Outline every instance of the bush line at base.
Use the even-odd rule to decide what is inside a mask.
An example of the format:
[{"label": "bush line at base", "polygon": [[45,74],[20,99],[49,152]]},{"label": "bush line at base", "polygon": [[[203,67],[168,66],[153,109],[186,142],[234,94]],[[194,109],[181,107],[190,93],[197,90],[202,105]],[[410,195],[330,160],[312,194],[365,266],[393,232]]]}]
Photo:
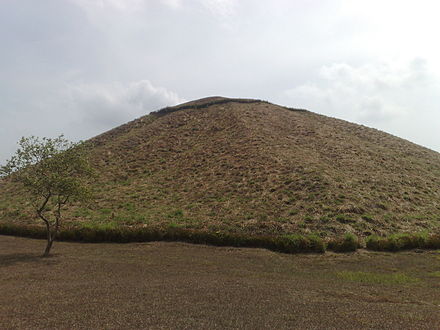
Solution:
[{"label": "bush line at base", "polygon": [[[170,228],[166,229],[121,227],[112,229],[94,228],[67,228],[60,231],[57,240],[62,241],[95,243],[104,242],[127,243],[131,242],[176,241],[198,244],[221,246],[263,248],[274,251],[286,253],[324,253],[327,249],[336,252],[350,252],[355,251],[362,246],[358,237],[353,234],[347,234],[341,238],[336,238],[327,242],[316,235],[289,235],[279,236],[261,235],[257,236],[201,231],[182,228]],[[370,236],[366,239],[366,249],[380,251],[398,251],[412,249],[440,249],[440,234],[397,234],[386,237]],[[38,226],[25,226],[13,224],[0,224],[0,234],[42,239],[46,238],[45,228]]]},{"label": "bush line at base", "polygon": [[397,234],[391,235],[387,237],[381,237],[374,235],[368,237],[366,241],[366,245],[367,249],[378,251],[398,251],[414,249],[427,249],[429,250],[440,249],[440,234],[414,233],[415,234],[407,233],[402,234]]},{"label": "bush line at base", "polygon": [[[292,235],[278,237],[276,236],[249,236],[236,234],[222,233],[201,231],[197,231],[181,228],[158,229],[146,228],[126,228],[122,227],[113,229],[89,228],[70,228],[61,230],[58,235],[57,241],[69,241],[93,243],[104,242],[126,243],[130,242],[175,241],[220,246],[245,247],[265,248],[274,251],[286,253],[312,252],[319,253],[325,252],[325,242],[317,236],[311,235],[306,236]],[[8,224],[0,224],[0,234],[42,239],[46,238],[46,233],[45,228],[37,226],[23,226]]]}]

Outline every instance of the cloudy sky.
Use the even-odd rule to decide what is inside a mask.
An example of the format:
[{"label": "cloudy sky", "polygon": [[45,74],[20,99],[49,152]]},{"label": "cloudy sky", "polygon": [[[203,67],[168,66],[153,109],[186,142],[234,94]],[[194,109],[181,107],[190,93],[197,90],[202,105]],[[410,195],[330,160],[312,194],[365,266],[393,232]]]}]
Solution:
[{"label": "cloudy sky", "polygon": [[72,140],[86,139],[120,124],[165,106],[212,95],[257,98],[288,106],[298,107],[378,128],[440,152],[440,45],[438,41],[440,3],[436,1],[374,0],[55,0],[0,0],[0,164],[16,149],[16,141],[22,136],[35,135],[52,137],[63,133]]}]

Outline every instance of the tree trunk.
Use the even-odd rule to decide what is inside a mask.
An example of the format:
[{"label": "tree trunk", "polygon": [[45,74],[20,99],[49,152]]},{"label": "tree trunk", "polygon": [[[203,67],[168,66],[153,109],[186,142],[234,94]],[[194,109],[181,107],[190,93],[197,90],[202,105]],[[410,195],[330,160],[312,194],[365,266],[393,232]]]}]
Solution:
[{"label": "tree trunk", "polygon": [[53,243],[53,239],[48,237],[47,243],[45,251],[43,255],[43,257],[48,257]]},{"label": "tree trunk", "polygon": [[48,221],[46,224],[47,232],[47,242],[45,251],[42,257],[48,257],[54,241],[55,241],[59,228],[58,224],[58,220],[57,223],[52,232],[51,227],[51,226]]},{"label": "tree trunk", "polygon": [[49,222],[46,223],[47,233],[47,243],[45,251],[43,255],[43,257],[48,257],[54,241],[55,241],[56,238],[59,230],[59,218],[57,217],[55,225],[53,231],[51,231],[51,226]]},{"label": "tree trunk", "polygon": [[45,251],[42,257],[46,257],[48,256],[53,243],[53,239],[54,239],[51,234],[51,228],[49,220],[44,217],[43,213],[46,206],[52,194],[48,194],[45,199],[41,206],[37,211],[38,216],[43,220],[46,226],[47,234],[47,243]]},{"label": "tree trunk", "polygon": [[68,201],[68,197],[63,201],[58,197],[57,209],[55,216],[55,224],[51,224],[49,220],[43,214],[44,209],[52,195],[48,195],[42,205],[37,211],[38,216],[43,220],[46,226],[47,234],[47,243],[45,251],[42,257],[48,257],[53,244],[57,236],[59,229],[60,225],[61,213],[61,206]]}]

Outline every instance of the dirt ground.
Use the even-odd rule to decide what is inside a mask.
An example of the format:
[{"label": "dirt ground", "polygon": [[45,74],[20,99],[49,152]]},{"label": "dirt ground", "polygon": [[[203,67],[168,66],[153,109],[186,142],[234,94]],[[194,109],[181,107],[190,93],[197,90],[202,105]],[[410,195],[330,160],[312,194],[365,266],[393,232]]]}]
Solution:
[{"label": "dirt ground", "polygon": [[75,328],[126,329],[140,328],[159,329],[269,329],[295,328],[320,329],[356,329],[371,328],[394,329],[440,329],[440,251],[423,252],[377,253],[362,250],[352,254],[298,255],[279,254],[265,250],[216,247],[164,242],[127,244],[88,244],[56,242],[52,257],[46,259],[38,258],[44,248],[44,241],[12,237],[0,236],[0,329],[46,328],[69,329]]}]

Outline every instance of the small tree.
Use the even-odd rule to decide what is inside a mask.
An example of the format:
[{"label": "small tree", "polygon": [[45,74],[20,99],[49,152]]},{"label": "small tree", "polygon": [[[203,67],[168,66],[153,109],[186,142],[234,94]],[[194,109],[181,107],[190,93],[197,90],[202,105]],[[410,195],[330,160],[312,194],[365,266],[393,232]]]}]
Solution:
[{"label": "small tree", "polygon": [[33,136],[26,138],[22,138],[19,142],[19,148],[11,159],[7,161],[6,165],[0,168],[0,176],[8,176],[23,186],[30,196],[37,215],[45,224],[47,232],[47,244],[43,257],[48,256],[59,231],[62,215],[62,210],[65,205],[74,200],[83,200],[88,196],[87,183],[92,173],[88,160],[86,147],[84,143],[71,143],[62,135],[56,138],[38,138]]}]

